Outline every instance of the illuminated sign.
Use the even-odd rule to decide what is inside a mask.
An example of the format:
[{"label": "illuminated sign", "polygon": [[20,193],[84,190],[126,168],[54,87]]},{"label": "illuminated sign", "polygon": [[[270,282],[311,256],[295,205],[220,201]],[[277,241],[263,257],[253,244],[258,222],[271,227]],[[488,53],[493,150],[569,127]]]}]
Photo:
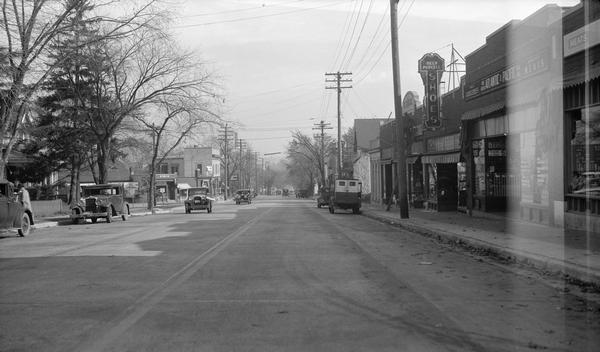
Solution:
[{"label": "illuminated sign", "polygon": [[435,53],[427,53],[418,62],[418,71],[422,78],[425,88],[425,105],[426,117],[424,122],[425,128],[434,129],[441,127],[440,110],[439,95],[440,97],[440,83],[442,75],[445,69],[445,63],[443,58]]}]

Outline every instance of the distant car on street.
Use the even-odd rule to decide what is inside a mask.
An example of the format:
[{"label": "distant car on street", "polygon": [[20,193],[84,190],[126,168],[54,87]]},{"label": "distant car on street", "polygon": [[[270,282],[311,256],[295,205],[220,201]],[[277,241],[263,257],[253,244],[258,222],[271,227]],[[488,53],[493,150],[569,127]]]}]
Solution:
[{"label": "distant car on street", "polygon": [[92,223],[96,223],[98,218],[105,218],[107,223],[111,223],[114,216],[120,216],[125,222],[130,214],[129,204],[124,199],[125,194],[123,185],[115,184],[100,184],[96,185],[82,186],[82,198],[78,203],[71,207],[71,219],[73,223],[77,223],[88,218],[91,219]]},{"label": "distant car on street", "polygon": [[252,200],[252,194],[250,189],[239,189],[236,193],[234,197],[235,203],[239,205],[243,202],[246,202],[247,204],[251,204]]},{"label": "distant car on street", "polygon": [[210,197],[210,192],[209,188],[205,187],[195,187],[187,189],[187,197],[184,201],[185,208],[185,212],[189,214],[194,210],[206,210],[208,214],[212,212],[214,198]]},{"label": "distant car on street", "polygon": [[30,233],[31,227],[34,223],[34,215],[32,211],[24,207],[19,200],[12,183],[6,180],[0,180],[0,230],[7,230],[16,229],[18,234],[23,237]]}]

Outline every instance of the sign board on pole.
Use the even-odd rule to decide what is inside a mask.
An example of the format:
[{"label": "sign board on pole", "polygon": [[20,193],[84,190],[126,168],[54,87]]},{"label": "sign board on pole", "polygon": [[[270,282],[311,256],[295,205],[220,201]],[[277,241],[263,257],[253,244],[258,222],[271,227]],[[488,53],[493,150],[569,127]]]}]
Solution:
[{"label": "sign board on pole", "polygon": [[440,109],[440,88],[440,83],[445,67],[444,59],[438,53],[427,53],[418,62],[418,70],[425,86],[425,105],[426,117],[424,122],[425,128],[430,129],[441,128]]}]

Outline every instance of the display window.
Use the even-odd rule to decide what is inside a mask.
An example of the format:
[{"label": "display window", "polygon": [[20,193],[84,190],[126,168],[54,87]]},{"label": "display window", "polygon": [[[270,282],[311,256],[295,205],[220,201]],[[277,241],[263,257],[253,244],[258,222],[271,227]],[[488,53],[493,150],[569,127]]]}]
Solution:
[{"label": "display window", "polygon": [[487,155],[486,163],[485,167],[486,171],[485,177],[487,182],[487,195],[493,197],[506,197],[506,147],[505,143],[506,139],[505,137],[500,137],[498,138],[493,138],[487,139],[485,144]]},{"label": "display window", "polygon": [[572,128],[572,138],[570,142],[571,172],[568,185],[568,193],[578,195],[585,195],[589,196],[600,197],[600,106],[594,109],[585,111],[581,114],[582,118],[574,121]]}]

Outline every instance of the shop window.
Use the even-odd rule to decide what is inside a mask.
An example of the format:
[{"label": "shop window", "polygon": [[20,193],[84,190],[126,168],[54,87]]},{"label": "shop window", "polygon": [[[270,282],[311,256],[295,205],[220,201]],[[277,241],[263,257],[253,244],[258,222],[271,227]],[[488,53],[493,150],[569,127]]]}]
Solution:
[{"label": "shop window", "polygon": [[486,189],[488,196],[497,197],[506,197],[506,186],[507,182],[506,177],[506,147],[505,143],[506,139],[504,136],[499,138],[491,138],[486,141],[486,146],[487,158],[485,167],[486,171],[487,185]]},{"label": "shop window", "polygon": [[600,197],[600,108],[585,111],[581,114],[582,118],[574,121],[572,128],[572,137],[570,144],[571,174],[568,187],[568,192],[572,194]]}]

